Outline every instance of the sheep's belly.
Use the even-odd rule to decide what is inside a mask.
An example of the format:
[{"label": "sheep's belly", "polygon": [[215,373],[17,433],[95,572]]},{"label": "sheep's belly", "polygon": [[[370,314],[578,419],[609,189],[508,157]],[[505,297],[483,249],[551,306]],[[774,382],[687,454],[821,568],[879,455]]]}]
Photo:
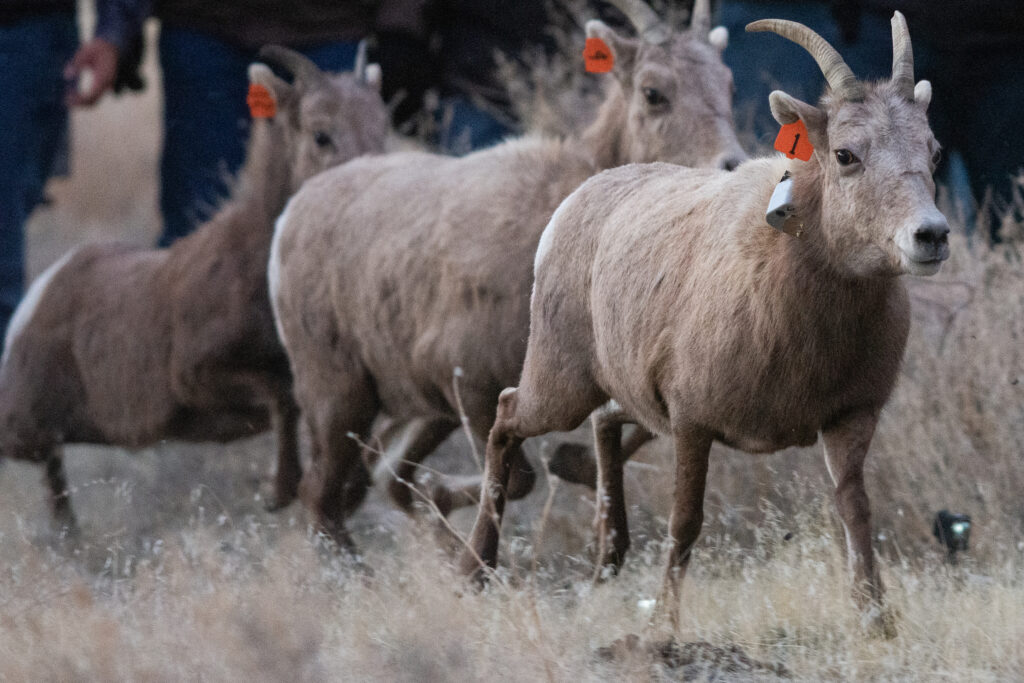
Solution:
[{"label": "sheep's belly", "polygon": [[717,440],[730,447],[750,453],[770,453],[794,446],[804,447],[814,445],[818,437],[818,430],[814,428],[804,428],[794,429],[787,433],[776,434],[769,436],[734,433],[726,433],[719,435]]}]

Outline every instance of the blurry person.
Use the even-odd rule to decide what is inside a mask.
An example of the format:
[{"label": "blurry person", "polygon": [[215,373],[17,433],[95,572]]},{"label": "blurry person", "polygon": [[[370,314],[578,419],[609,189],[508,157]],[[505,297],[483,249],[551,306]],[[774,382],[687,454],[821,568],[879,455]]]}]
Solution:
[{"label": "blurry person", "polygon": [[[119,50],[125,44],[123,6],[115,0],[98,0],[97,38],[88,53],[81,53],[81,67],[65,68],[78,46],[75,0],[0,0],[0,172],[0,338],[4,337],[11,317],[25,289],[24,226],[33,210],[42,200],[47,179],[57,172],[66,171],[68,130],[67,103],[87,104],[96,100],[100,88],[105,90],[115,85]],[[88,92],[78,92],[76,75],[86,67],[94,73],[93,85]]]},{"label": "blurry person", "polygon": [[[421,0],[383,0],[379,2],[360,0],[223,0],[216,2],[201,0],[113,0],[126,9],[120,15],[134,22],[124,31],[137,40],[142,30],[142,21],[150,12],[162,22],[158,48],[164,88],[164,137],[160,168],[160,209],[164,228],[157,244],[167,246],[207,219],[227,192],[226,180],[242,165],[250,115],[246,103],[248,65],[257,59],[258,48],[267,44],[281,44],[303,53],[322,69],[332,71],[350,70],[354,65],[359,41],[378,29],[397,34],[422,32]],[[85,64],[102,35],[82,47],[72,65]]]}]

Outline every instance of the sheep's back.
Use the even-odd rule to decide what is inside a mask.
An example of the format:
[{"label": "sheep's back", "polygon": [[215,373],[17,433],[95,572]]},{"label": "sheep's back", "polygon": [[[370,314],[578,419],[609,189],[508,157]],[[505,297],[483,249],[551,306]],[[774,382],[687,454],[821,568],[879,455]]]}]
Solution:
[{"label": "sheep's back", "polygon": [[[654,430],[669,431],[671,419],[689,419],[718,431],[724,440],[753,451],[813,441],[820,426],[855,403],[880,406],[891,390],[906,334],[906,297],[900,282],[891,279],[855,283],[824,270],[805,242],[773,230],[763,220],[764,207],[785,162],[772,158],[743,164],[734,174],[678,168],[665,164],[636,165],[605,172],[584,184],[570,199],[578,208],[562,230],[561,244],[581,245],[573,252],[561,245],[558,237],[537,276],[537,297],[545,297],[552,311],[555,292],[566,290],[558,314],[582,319],[575,329],[586,329],[591,346],[574,343],[591,358],[593,377],[605,391]],[[573,259],[583,259],[574,281]]]},{"label": "sheep's back", "polygon": [[301,228],[304,253],[316,252],[319,265],[305,264],[311,278],[318,269],[325,281],[313,287],[331,302],[334,325],[358,349],[361,359],[373,373],[379,393],[392,413],[451,412],[450,377],[455,366],[464,368],[467,383],[493,395],[517,380],[526,344],[533,255],[546,221],[561,199],[593,171],[589,161],[562,143],[524,139],[457,159],[414,152],[359,159],[311,180],[300,193],[310,200],[288,208]]}]

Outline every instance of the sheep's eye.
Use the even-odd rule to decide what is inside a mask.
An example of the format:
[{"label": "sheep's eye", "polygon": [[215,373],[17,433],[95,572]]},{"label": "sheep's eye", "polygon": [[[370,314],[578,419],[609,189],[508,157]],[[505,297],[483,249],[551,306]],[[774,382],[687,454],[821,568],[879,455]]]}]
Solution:
[{"label": "sheep's eye", "polygon": [[931,160],[933,166],[938,166],[942,158],[941,150],[936,150],[933,154]]},{"label": "sheep's eye", "polygon": [[668,100],[660,91],[654,88],[643,88],[643,94],[648,104],[652,106],[667,104]]},{"label": "sheep's eye", "polygon": [[314,135],[314,140],[316,144],[320,147],[325,147],[332,144],[332,140],[329,134],[323,131],[317,131]]},{"label": "sheep's eye", "polygon": [[835,152],[837,162],[842,166],[847,166],[860,160],[848,149],[840,149]]}]

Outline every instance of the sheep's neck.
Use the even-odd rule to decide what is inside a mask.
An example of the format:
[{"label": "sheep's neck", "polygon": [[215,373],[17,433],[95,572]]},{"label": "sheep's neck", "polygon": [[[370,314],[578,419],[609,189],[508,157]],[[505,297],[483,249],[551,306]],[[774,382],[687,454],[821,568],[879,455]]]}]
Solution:
[{"label": "sheep's neck", "polygon": [[588,152],[598,169],[609,169],[631,162],[627,157],[623,136],[626,127],[627,111],[625,96],[620,85],[616,82],[610,89],[598,112],[596,120],[580,135],[581,146]]},{"label": "sheep's neck", "polygon": [[783,272],[768,276],[787,280],[794,285],[789,291],[795,299],[804,300],[814,292],[834,302],[833,310],[855,311],[877,296],[883,295],[898,283],[895,278],[883,277],[858,278],[847,272],[829,257],[829,250],[824,234],[822,192],[823,174],[818,162],[806,162],[793,161],[788,165],[794,184],[793,192],[798,201],[798,216],[802,224],[800,237],[786,237],[775,242],[783,252],[778,262]]},{"label": "sheep's neck", "polygon": [[270,234],[275,220],[283,209],[292,190],[292,180],[288,155],[284,153],[288,147],[282,122],[255,120],[252,125],[245,161],[238,177],[237,184],[231,198],[223,208],[222,213],[242,214],[245,220],[235,222],[241,230]]}]

